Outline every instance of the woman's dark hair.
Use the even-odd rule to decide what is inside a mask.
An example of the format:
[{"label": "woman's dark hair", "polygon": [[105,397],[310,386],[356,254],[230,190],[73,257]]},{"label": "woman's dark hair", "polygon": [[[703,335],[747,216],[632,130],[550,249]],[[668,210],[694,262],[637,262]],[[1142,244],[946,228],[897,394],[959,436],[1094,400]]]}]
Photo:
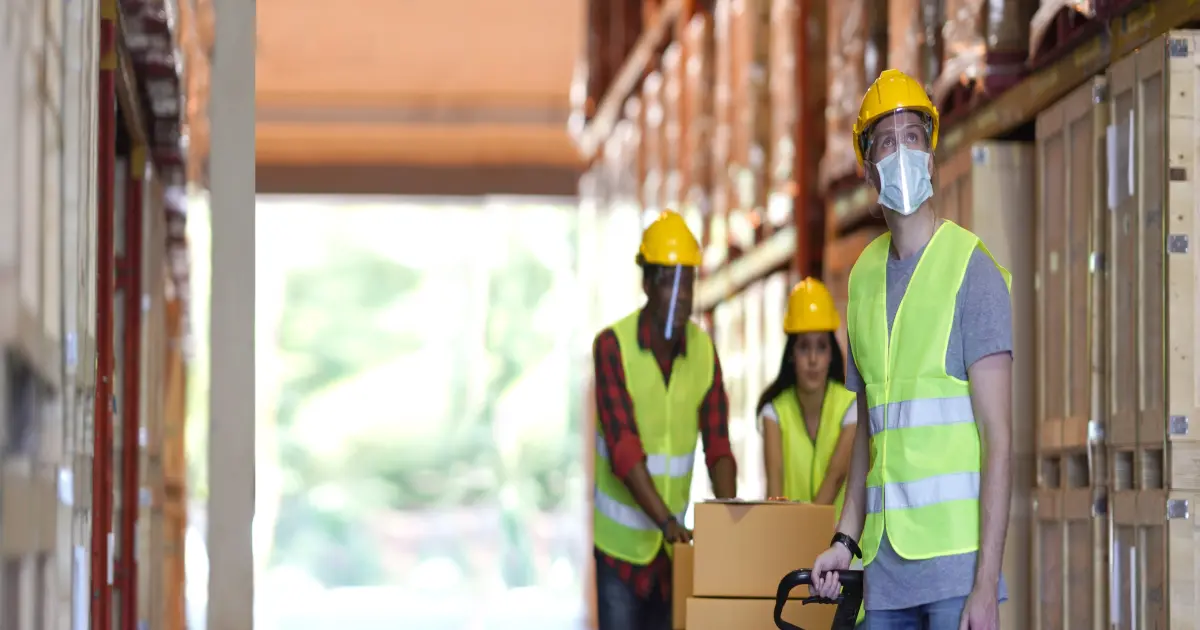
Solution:
[{"label": "woman's dark hair", "polygon": [[[797,338],[796,334],[789,334],[783,351],[780,368],[777,377],[764,391],[760,397],[756,409],[756,415],[761,414],[764,407],[785,390],[796,385],[796,370],[793,359],[793,352]],[[831,358],[827,378],[844,385],[845,379],[845,360],[843,353],[834,333],[828,332],[831,349]]]}]

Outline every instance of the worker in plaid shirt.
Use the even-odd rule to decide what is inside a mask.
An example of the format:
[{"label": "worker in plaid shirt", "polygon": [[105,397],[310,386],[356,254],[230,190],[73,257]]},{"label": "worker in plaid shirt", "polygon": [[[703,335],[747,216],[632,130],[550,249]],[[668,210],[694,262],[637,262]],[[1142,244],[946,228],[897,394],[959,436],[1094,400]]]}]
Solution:
[{"label": "worker in plaid shirt", "polygon": [[682,524],[688,505],[697,439],[702,438],[714,496],[721,498],[736,497],[736,467],[728,436],[728,404],[720,364],[710,337],[690,320],[695,273],[701,258],[699,245],[679,213],[665,211],[645,230],[637,261],[642,268],[646,305],[602,331],[595,339],[594,350],[598,426],[594,524],[599,630],[671,630],[671,543],[690,542],[692,535]]}]

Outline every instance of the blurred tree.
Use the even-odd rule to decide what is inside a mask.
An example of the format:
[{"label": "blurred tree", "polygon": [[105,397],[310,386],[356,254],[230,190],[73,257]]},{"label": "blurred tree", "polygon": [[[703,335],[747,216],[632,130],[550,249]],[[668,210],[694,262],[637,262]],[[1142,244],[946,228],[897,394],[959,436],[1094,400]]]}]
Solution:
[{"label": "blurred tree", "polygon": [[[420,285],[422,271],[401,265],[336,235],[327,262],[317,267],[292,270],[287,276],[278,347],[288,358],[289,369],[282,384],[277,418],[280,429],[280,460],[290,484],[284,489],[279,511],[274,559],[306,565],[321,581],[332,586],[376,583],[381,575],[377,552],[364,537],[353,533],[362,530],[362,514],[348,505],[334,507],[314,505],[311,489],[346,477],[342,471],[321,468],[316,459],[287,432],[300,404],[312,393],[379,363],[420,348],[420,338],[414,331],[388,329],[382,321],[388,310]],[[350,475],[360,479],[370,475]]]},{"label": "blurred tree", "polygon": [[285,291],[284,312],[280,326],[279,349],[289,356],[291,372],[285,380],[279,414],[280,425],[289,426],[298,403],[306,395],[350,375],[420,347],[420,336],[414,331],[388,329],[380,321],[387,310],[418,287],[422,276],[420,270],[404,266],[335,235],[328,260],[321,267],[293,270],[288,276]]}]

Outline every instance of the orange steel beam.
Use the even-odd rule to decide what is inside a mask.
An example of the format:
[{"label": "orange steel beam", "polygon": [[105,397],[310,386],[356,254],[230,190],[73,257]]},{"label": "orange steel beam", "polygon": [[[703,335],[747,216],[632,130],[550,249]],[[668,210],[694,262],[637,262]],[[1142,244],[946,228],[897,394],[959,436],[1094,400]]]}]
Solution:
[{"label": "orange steel beam", "polygon": [[795,138],[801,140],[795,143],[793,174],[796,187],[793,205],[793,221],[796,227],[796,245],[793,265],[801,278],[811,275],[814,271],[812,248],[814,237],[810,228],[812,224],[811,217],[815,206],[811,194],[811,179],[808,165],[812,148],[803,140],[813,137],[813,124],[809,102],[809,63],[807,54],[809,39],[807,24],[810,13],[810,0],[796,0],[796,16],[794,48],[796,63],[797,106],[802,114],[796,120]]},{"label": "orange steel beam", "polygon": [[117,61],[115,36],[118,9],[116,0],[101,0],[99,38],[97,212],[97,267],[96,304],[97,368],[94,405],[91,544],[91,629],[96,630],[110,630],[112,619],[112,586],[109,579],[109,540],[112,524],[113,473],[112,466],[112,432],[114,349],[113,313],[114,289],[114,211],[116,104],[115,76]]},{"label": "orange steel beam", "polygon": [[144,147],[136,146],[129,161],[124,222],[125,250],[120,267],[124,302],[123,317],[123,374],[122,378],[124,407],[122,418],[121,461],[122,502],[119,529],[120,551],[117,570],[120,587],[120,617],[119,630],[137,630],[138,612],[137,600],[138,588],[136,553],[136,534],[139,509],[139,482],[141,374],[142,302],[143,212],[144,191],[143,182],[146,171],[146,155]]}]

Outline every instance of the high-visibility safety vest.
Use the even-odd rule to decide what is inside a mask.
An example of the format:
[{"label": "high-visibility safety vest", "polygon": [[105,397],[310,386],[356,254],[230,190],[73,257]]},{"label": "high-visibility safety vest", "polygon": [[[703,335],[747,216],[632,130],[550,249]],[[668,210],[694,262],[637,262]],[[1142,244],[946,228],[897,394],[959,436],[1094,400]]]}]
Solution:
[{"label": "high-visibility safety vest", "polygon": [[[646,467],[660,496],[679,522],[683,522],[689,504],[691,481],[699,432],[699,408],[713,381],[714,350],[710,337],[698,326],[687,323],[685,352],[674,360],[668,386],[653,352],[638,344],[638,315],[637,311],[611,326],[620,347],[623,368],[640,439],[647,456]],[[663,534],[660,528],[640,507],[623,481],[613,474],[602,433],[596,437],[597,459],[595,467],[594,545],[606,555],[643,566],[653,560],[663,546]]]},{"label": "high-visibility safety vest", "polygon": [[[771,402],[777,414],[782,437],[784,468],[784,495],[790,501],[812,502],[823,484],[838,441],[841,435],[842,423],[848,409],[855,403],[856,395],[837,382],[830,379],[827,383],[815,444],[810,437],[794,387],[786,389]],[[839,518],[844,500],[845,481],[835,500],[835,519]]]},{"label": "high-visibility safety vest", "polygon": [[[979,495],[981,464],[981,445],[967,382],[946,373],[945,358],[955,314],[956,299],[972,254],[977,247],[992,257],[975,234],[947,220],[938,227],[918,262],[888,335],[886,270],[890,251],[890,234],[881,235],[864,250],[852,270],[849,281],[848,330],[856,364],[865,384],[870,421],[870,470],[867,477],[866,517],[860,543],[864,565],[869,565],[877,553],[886,526],[889,543],[903,559],[918,560],[976,551],[979,547]],[[1007,270],[996,264],[1011,290],[1011,277]]]}]

